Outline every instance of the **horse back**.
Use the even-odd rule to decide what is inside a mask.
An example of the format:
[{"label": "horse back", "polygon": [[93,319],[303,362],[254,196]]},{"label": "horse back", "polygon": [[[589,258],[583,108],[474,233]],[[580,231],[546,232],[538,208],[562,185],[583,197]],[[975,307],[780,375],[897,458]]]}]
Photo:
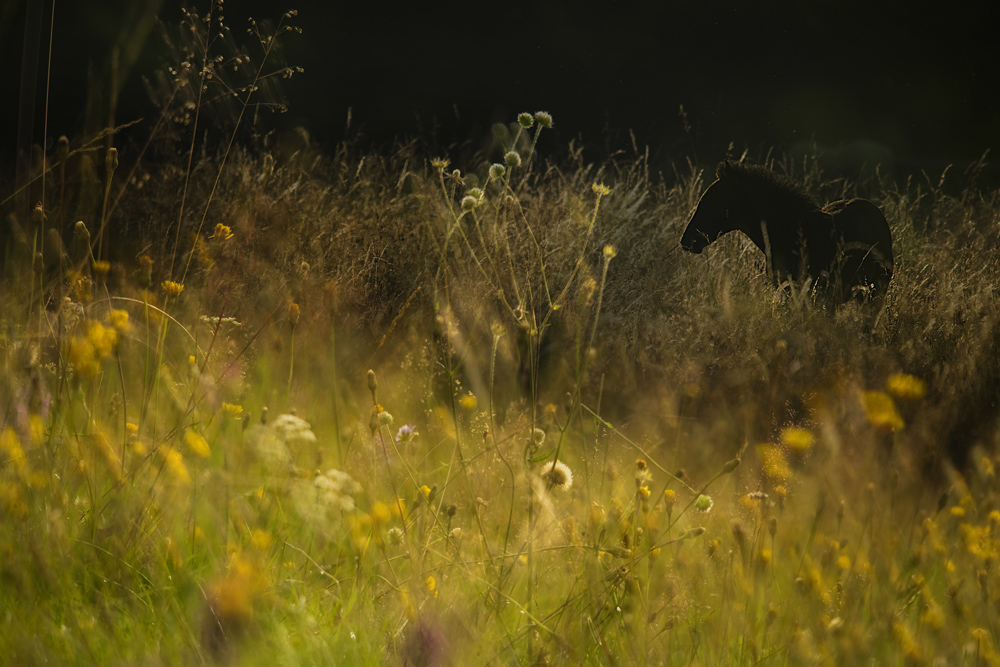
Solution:
[{"label": "horse back", "polygon": [[851,298],[881,302],[893,274],[893,257],[891,232],[884,216],[876,205],[866,199],[852,199],[829,203],[823,210],[831,215],[840,246],[838,298],[843,301]]},{"label": "horse back", "polygon": [[822,210],[832,216],[837,235],[840,237],[844,251],[873,251],[891,274],[893,263],[892,238],[889,226],[882,212],[874,203],[865,199],[857,198],[837,201],[826,205]]}]

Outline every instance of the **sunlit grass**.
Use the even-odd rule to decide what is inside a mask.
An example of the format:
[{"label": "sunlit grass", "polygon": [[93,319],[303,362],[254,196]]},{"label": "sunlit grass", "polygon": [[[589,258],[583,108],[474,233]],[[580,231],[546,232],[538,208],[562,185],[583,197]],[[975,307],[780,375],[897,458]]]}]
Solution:
[{"label": "sunlit grass", "polygon": [[[815,163],[782,165],[823,200],[863,193],[883,207],[893,231],[898,268],[879,318],[854,306],[826,313],[807,290],[772,288],[749,241],[728,237],[698,258],[680,253],[679,235],[706,181],[698,165],[658,175],[644,153],[593,164],[574,148],[560,161],[539,156],[554,118],[540,111],[494,130],[495,145],[460,166],[411,144],[371,153],[349,143],[325,157],[306,141],[295,150],[272,138],[198,154],[190,137],[130,173],[108,156],[106,177],[55,197],[58,169],[34,181],[52,183],[39,215],[24,218],[13,197],[4,203],[11,228],[0,300],[0,553],[0,643],[12,664],[68,663],[401,664],[998,664],[1000,499],[996,473],[1000,203],[968,173],[953,192],[942,181],[849,183],[826,181]],[[91,141],[75,152],[60,143],[65,166],[85,168],[96,149]]]}]

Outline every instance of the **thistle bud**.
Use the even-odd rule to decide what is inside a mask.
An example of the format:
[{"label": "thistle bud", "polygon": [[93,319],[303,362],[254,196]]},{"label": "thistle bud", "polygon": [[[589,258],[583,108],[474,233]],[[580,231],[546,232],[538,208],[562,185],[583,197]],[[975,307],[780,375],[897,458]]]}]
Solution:
[{"label": "thistle bud", "polygon": [[138,258],[139,266],[139,275],[138,280],[141,287],[148,289],[151,283],[152,277],[151,278],[153,264],[153,260],[149,255],[143,254]]},{"label": "thistle bud", "polygon": [[113,174],[117,167],[119,162],[118,157],[118,152],[116,148],[113,147],[108,149],[106,156],[106,172],[109,176]]},{"label": "thistle bud", "polygon": [[727,462],[724,466],[722,470],[722,474],[729,474],[736,470],[741,463],[741,459],[737,457]]},{"label": "thistle bud", "polygon": [[505,164],[512,169],[517,168],[521,166],[521,157],[516,151],[512,150],[506,153],[504,157]]},{"label": "thistle bud", "polygon": [[273,173],[273,168],[274,162],[273,157],[268,153],[264,158],[262,171],[261,186],[263,187],[267,185]]},{"label": "thistle bud", "polygon": [[372,395],[373,401],[377,404],[376,394],[377,388],[377,381],[375,372],[370,368],[367,373],[367,384],[368,388]]},{"label": "thistle bud", "polygon": [[56,154],[57,160],[60,164],[64,162],[68,159],[69,151],[69,140],[65,135],[61,135],[58,140]]},{"label": "thistle bud", "polygon": [[525,129],[531,128],[534,124],[535,118],[529,113],[525,112],[518,115],[517,121],[520,126]]}]

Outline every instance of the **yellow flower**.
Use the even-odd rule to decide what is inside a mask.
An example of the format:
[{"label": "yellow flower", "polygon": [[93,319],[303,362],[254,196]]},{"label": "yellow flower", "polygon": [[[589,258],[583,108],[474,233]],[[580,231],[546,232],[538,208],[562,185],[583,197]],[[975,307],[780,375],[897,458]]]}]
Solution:
[{"label": "yellow flower", "polygon": [[901,399],[905,399],[916,400],[924,397],[926,393],[926,383],[921,379],[909,374],[901,373],[890,375],[887,381],[886,387],[889,393]]},{"label": "yellow flower", "polygon": [[791,478],[792,472],[784,453],[780,447],[768,444],[762,444],[757,446],[757,452],[762,464],[762,471],[770,480],[778,482],[783,482]]},{"label": "yellow flower", "polygon": [[7,427],[0,434],[0,449],[3,453],[5,458],[18,470],[23,469],[27,461],[26,455],[13,428]]},{"label": "yellow flower", "polygon": [[432,597],[436,598],[438,597],[438,593],[436,585],[436,581],[433,576],[429,576],[425,579],[424,584],[425,588]]},{"label": "yellow flower", "polygon": [[191,481],[190,475],[188,471],[182,454],[172,447],[166,445],[160,450],[164,458],[166,469],[172,476],[176,482],[182,485],[188,485]]},{"label": "yellow flower", "polygon": [[230,631],[237,629],[252,620],[256,601],[263,589],[264,581],[263,574],[256,564],[237,552],[232,554],[227,573],[209,585],[209,596],[214,616]]},{"label": "yellow flower", "polygon": [[186,429],[184,436],[184,442],[190,451],[201,458],[206,459],[210,457],[211,453],[209,445],[203,436],[191,429]]},{"label": "yellow flower", "polygon": [[815,442],[815,437],[809,430],[798,427],[787,427],[782,430],[780,438],[782,444],[792,452],[798,455],[804,455],[812,448]]},{"label": "yellow flower", "polygon": [[235,418],[237,418],[242,414],[244,409],[241,405],[232,404],[223,402],[221,408],[222,406],[222,411]]},{"label": "yellow flower", "polygon": [[184,290],[185,285],[169,280],[161,282],[161,287],[166,294],[171,297],[179,297]]},{"label": "yellow flower", "polygon": [[86,325],[86,334],[82,336],[74,336],[68,341],[67,356],[76,373],[82,377],[92,377],[98,374],[102,360],[110,356],[118,342],[119,334],[115,329],[107,327],[96,321],[89,321]]},{"label": "yellow flower", "polygon": [[227,240],[233,236],[233,234],[230,227],[221,223],[217,223],[214,230],[213,234],[208,238],[217,238],[221,240]]},{"label": "yellow flower", "polygon": [[939,605],[932,601],[929,601],[921,617],[921,622],[935,630],[941,630],[945,623],[945,617],[943,611]]},{"label": "yellow flower", "polygon": [[120,333],[128,333],[130,330],[129,315],[127,311],[119,309],[112,309],[109,314],[108,318],[109,322],[114,329]]},{"label": "yellow flower", "polygon": [[260,551],[265,551],[270,548],[274,541],[273,536],[268,532],[262,529],[256,528],[251,533],[251,542],[256,549]]},{"label": "yellow flower", "polygon": [[472,412],[477,408],[478,404],[477,398],[473,394],[469,393],[461,397],[458,402],[463,409],[467,412]]},{"label": "yellow flower", "polygon": [[871,425],[878,429],[890,431],[894,431],[902,429],[904,425],[902,418],[899,414],[891,397],[886,393],[879,391],[866,391],[861,393],[861,402]]},{"label": "yellow flower", "polygon": [[377,502],[372,506],[371,513],[371,518],[374,525],[383,525],[389,522],[392,516],[390,508],[384,502]]}]

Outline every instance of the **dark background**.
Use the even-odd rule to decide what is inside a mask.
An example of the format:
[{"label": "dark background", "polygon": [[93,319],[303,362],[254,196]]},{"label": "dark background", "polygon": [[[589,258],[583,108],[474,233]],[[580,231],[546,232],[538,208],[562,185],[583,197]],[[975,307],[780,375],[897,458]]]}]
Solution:
[{"label": "dark background", "polygon": [[[330,147],[349,135],[380,147],[413,136],[441,150],[486,142],[492,122],[513,120],[519,111],[549,110],[556,123],[543,148],[555,155],[573,139],[586,146],[592,159],[632,146],[630,132],[662,162],[682,162],[690,156],[707,165],[723,157],[730,144],[759,158],[770,148],[795,152],[815,144],[851,165],[873,160],[891,164],[897,174],[968,164],[988,149],[1000,150],[1000,59],[994,42],[1000,19],[996,3],[851,2],[831,3],[784,0],[744,2],[577,3],[346,2],[227,0],[224,14],[238,41],[246,42],[246,17],[279,19],[286,9],[299,10],[292,23],[303,27],[303,34],[285,34],[283,59],[306,70],[283,84],[289,112],[264,119],[278,130],[302,125],[321,146]],[[89,128],[107,126],[107,111],[87,110],[88,90],[99,86],[107,109],[107,65],[112,44],[125,45],[115,122],[156,115],[141,82],[169,59],[152,16],[176,27],[182,14],[176,0],[73,0],[57,4],[53,43],[48,141],[62,134],[77,138]],[[11,163],[17,147],[19,101],[22,132],[32,120],[31,141],[41,144],[50,3],[41,3],[41,43],[34,99],[22,93],[23,45],[29,2],[14,0],[0,8],[0,58],[5,62],[0,140],[4,164]],[[207,3],[192,5],[204,15]]]}]

